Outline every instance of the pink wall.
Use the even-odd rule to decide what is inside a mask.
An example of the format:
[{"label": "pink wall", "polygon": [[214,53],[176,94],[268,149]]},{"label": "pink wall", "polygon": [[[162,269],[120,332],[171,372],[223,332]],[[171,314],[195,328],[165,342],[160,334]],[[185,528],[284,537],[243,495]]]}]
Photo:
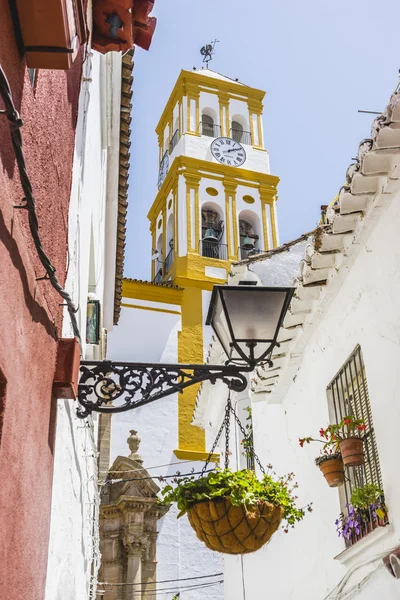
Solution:
[{"label": "pink wall", "polygon": [[[56,406],[52,394],[57,335],[61,335],[62,313],[60,299],[48,282],[34,280],[44,275],[33,244],[25,211],[12,208],[22,197],[17,168],[11,144],[8,122],[4,116],[0,116],[0,383],[6,379],[0,455],[0,598],[6,600],[40,600],[44,597],[50,514]],[[0,63],[8,78],[16,106],[24,122],[22,129],[25,156],[35,196],[43,246],[56,268],[59,280],[63,283],[66,275],[68,213],[82,56],[82,52],[70,71],[38,71],[34,89],[30,84],[24,60],[18,54],[8,0],[0,0]]]}]

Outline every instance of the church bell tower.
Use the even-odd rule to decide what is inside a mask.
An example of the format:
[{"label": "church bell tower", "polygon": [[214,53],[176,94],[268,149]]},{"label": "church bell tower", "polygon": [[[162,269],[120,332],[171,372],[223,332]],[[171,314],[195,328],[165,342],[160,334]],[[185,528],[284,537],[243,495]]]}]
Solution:
[{"label": "church bell tower", "polygon": [[[204,324],[211,291],[214,285],[226,283],[230,264],[253,254],[274,248],[279,244],[275,206],[277,198],[278,178],[270,174],[268,153],[264,147],[262,116],[264,92],[205,68],[200,70],[181,71],[156,129],[159,147],[158,192],[148,215],[153,244],[152,279],[154,283],[170,282],[182,288],[182,319],[178,342],[178,359],[180,363],[203,363],[211,336]],[[181,459],[202,459],[206,450],[204,431],[190,425],[198,389],[191,387],[178,397],[178,448],[175,453]]]}]

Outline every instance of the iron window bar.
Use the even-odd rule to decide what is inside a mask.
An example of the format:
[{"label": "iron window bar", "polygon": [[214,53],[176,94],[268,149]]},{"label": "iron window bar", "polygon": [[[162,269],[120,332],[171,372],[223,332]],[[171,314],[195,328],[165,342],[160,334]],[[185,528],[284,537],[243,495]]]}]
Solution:
[{"label": "iron window bar", "polygon": [[248,145],[252,145],[252,137],[251,132],[245,131],[244,131],[240,129],[231,128],[230,131],[230,137],[235,141],[242,144]]},{"label": "iron window bar", "polygon": [[[378,452],[374,429],[367,382],[361,348],[358,344],[352,354],[330,383],[327,388],[331,398],[336,422],[340,422],[345,416],[350,415],[357,419],[361,419],[366,423],[367,427],[364,437],[365,461],[363,466],[348,467],[348,476],[344,482],[342,496],[343,514],[347,517],[348,511],[346,505],[350,505],[351,497],[353,490],[366,484],[375,484],[379,489],[383,489],[383,485]],[[352,545],[377,527],[388,523],[388,519],[373,518],[371,511],[367,519],[361,520],[360,535],[353,534],[346,542],[347,547]]]},{"label": "iron window bar", "polygon": [[228,247],[226,244],[222,244],[218,242],[207,241],[202,239],[200,242],[200,254],[204,257],[210,258],[218,260],[224,260],[224,261],[228,260]]}]

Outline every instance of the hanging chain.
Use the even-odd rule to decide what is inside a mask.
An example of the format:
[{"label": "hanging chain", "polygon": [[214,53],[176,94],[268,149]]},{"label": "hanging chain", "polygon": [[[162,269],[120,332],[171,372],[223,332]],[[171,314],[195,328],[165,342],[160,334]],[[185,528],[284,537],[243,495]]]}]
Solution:
[{"label": "hanging chain", "polygon": [[[223,421],[220,427],[212,447],[206,460],[203,468],[201,472],[200,477],[204,475],[215,451],[224,429],[225,429],[225,469],[229,469],[229,462],[230,452],[229,448],[230,436],[230,418],[232,414],[239,428],[245,439],[249,439],[248,435],[245,430],[232,405],[231,401],[230,392],[229,393],[225,409],[225,413]],[[249,453],[254,459],[258,465],[262,474],[266,476],[266,472],[257,454],[255,453],[254,448],[253,438],[251,438],[251,442],[248,448]]]},{"label": "hanging chain", "polygon": [[225,412],[225,469],[229,469],[229,461],[230,451],[229,447],[230,435],[230,416],[232,409],[230,394],[230,389],[229,392]]},{"label": "hanging chain", "polygon": [[[251,443],[249,447],[248,448],[249,452],[257,463],[263,475],[266,475],[266,471],[262,465],[260,460],[257,454],[255,453],[253,439],[251,439]],[[230,409],[239,428],[242,433],[247,440],[248,436],[233,407],[231,405]]]},{"label": "hanging chain", "polygon": [[200,477],[202,477],[206,471],[209,464],[212,459],[212,457],[220,439],[223,431],[225,427],[227,419],[229,420],[229,410],[228,403],[225,409],[225,415],[222,423],[216,437],[212,447],[205,462],[204,466],[201,472]]}]

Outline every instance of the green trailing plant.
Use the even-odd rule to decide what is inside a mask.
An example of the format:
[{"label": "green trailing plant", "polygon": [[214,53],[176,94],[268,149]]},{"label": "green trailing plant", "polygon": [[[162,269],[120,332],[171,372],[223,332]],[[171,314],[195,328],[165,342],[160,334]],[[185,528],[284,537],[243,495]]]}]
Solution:
[{"label": "green trailing plant", "polygon": [[[168,505],[176,503],[179,510],[178,518],[184,515],[194,504],[228,496],[233,506],[243,505],[247,506],[266,501],[283,507],[285,524],[284,528],[287,533],[288,526],[294,526],[296,522],[301,521],[305,514],[305,509],[296,507],[297,498],[294,494],[298,485],[294,480],[294,474],[290,472],[287,476],[274,479],[270,474],[264,474],[262,479],[258,479],[255,473],[248,469],[234,472],[229,469],[216,469],[197,479],[193,476],[187,476],[177,480],[176,488],[168,484],[162,491],[162,503]],[[311,512],[312,508],[309,504],[306,508]]]}]

